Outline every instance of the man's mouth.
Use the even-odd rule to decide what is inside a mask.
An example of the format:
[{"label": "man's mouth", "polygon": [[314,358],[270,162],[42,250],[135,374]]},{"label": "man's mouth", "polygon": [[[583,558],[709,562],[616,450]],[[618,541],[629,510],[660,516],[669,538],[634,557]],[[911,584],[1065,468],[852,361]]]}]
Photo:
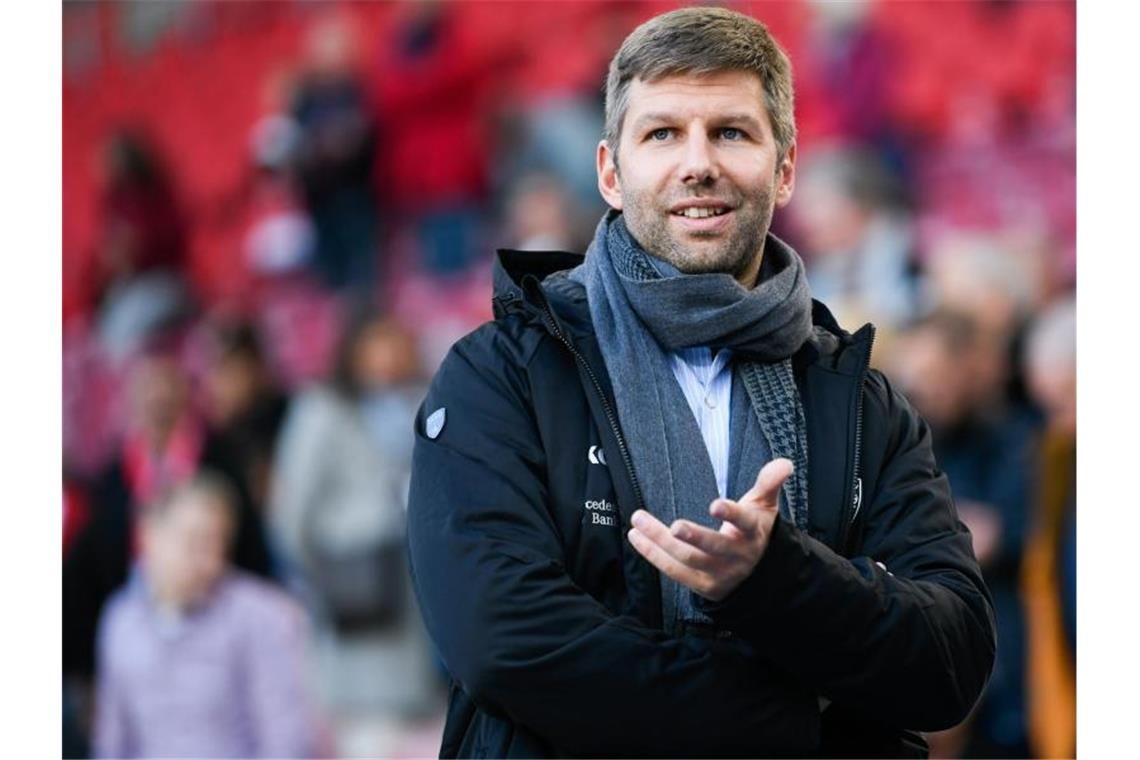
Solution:
[{"label": "man's mouth", "polygon": [[728,207],[692,207],[692,206],[672,212],[675,215],[695,219],[712,217],[722,215],[730,210]]}]

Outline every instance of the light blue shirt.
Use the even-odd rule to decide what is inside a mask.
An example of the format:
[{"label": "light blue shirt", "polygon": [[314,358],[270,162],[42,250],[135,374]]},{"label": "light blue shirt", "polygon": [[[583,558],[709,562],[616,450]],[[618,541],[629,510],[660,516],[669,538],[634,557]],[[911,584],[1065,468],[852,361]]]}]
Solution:
[{"label": "light blue shirt", "polygon": [[716,480],[719,495],[723,498],[727,496],[727,487],[730,435],[729,431],[732,381],[731,350],[722,348],[714,355],[709,347],[691,347],[669,353],[673,373],[684,394],[702,435]]}]

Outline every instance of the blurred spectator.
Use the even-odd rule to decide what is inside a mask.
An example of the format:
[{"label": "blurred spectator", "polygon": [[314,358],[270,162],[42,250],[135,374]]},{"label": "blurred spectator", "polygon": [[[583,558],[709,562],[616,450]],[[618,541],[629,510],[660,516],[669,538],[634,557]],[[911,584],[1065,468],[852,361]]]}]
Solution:
[{"label": "blurred spectator", "polygon": [[184,315],[189,306],[189,294],[184,281],[187,239],[186,220],[178,203],[171,178],[155,149],[138,134],[124,130],[112,134],[104,149],[105,185],[101,201],[101,227],[88,282],[93,291],[92,300],[99,305],[99,331],[106,350],[117,358],[123,358],[140,346],[148,336]]},{"label": "blurred spectator", "polygon": [[304,681],[304,643],[307,624],[302,609],[281,590],[229,566],[226,553],[237,526],[236,498],[224,480],[202,473],[149,506],[141,519],[141,561],[127,587],[114,594],[100,623],[94,748],[98,757],[310,757],[319,755],[317,726]]},{"label": "blurred spectator", "polygon": [[820,148],[805,155],[797,170],[797,190],[789,208],[807,260],[809,283],[814,297],[828,304],[842,324],[857,324],[870,319],[885,328],[898,328],[919,314],[921,303],[921,282],[910,213],[903,186],[872,153],[849,147]]},{"label": "blurred spectator", "polygon": [[301,129],[291,117],[273,113],[258,121],[251,134],[251,148],[254,172],[248,206],[249,217],[243,244],[247,265],[257,278],[268,280],[292,274],[311,264],[316,246],[316,230],[302,199],[296,176],[295,163]]},{"label": "blurred spectator", "polygon": [[1047,426],[1040,444],[1035,507],[1031,535],[1026,548],[1022,579],[1028,630],[1028,718],[1031,747],[1039,757],[1075,757],[1076,747],[1076,454],[1076,300],[1069,297],[1050,306],[1033,325],[1027,343],[1026,360],[1030,391],[1046,413]]},{"label": "blurred spectator", "polygon": [[1003,412],[1002,406],[1011,401],[1024,406],[1028,401],[1022,388],[1021,368],[1016,356],[1027,322],[1040,303],[1043,290],[1044,257],[1041,249],[1010,236],[959,232],[942,238],[933,248],[927,267],[930,299],[935,305],[970,314],[978,329],[978,340],[986,349],[978,353],[971,387],[983,405],[988,403],[999,417]]},{"label": "blurred spectator", "polygon": [[566,188],[553,176],[537,173],[524,176],[511,188],[506,207],[506,229],[508,246],[520,250],[552,251],[561,250],[575,250],[583,225],[576,207]]},{"label": "blurred spectator", "polygon": [[[841,1],[815,0],[811,3],[813,12],[807,38],[809,49],[803,60],[815,76],[808,78],[806,93],[828,116],[825,132],[872,145],[884,145],[892,131],[887,106],[893,69],[890,41],[873,22],[873,4],[862,0]],[[797,70],[797,81],[803,81],[803,71]],[[813,86],[818,88],[818,92],[810,92]]]},{"label": "blurred spectator", "polygon": [[376,141],[364,83],[356,72],[354,30],[350,18],[332,13],[313,27],[308,40],[306,67],[295,86],[291,115],[299,130],[297,165],[304,197],[316,229],[315,267],[325,283],[333,289],[352,286],[370,294],[374,289],[378,207],[371,184]]},{"label": "blurred spectator", "polygon": [[[604,203],[598,194],[595,167],[589,159],[595,154],[598,137],[603,131],[603,110],[599,92],[589,91],[585,94],[557,94],[539,98],[537,102],[523,101],[504,113],[497,130],[495,180],[501,186],[515,186],[526,183],[529,175],[543,175],[560,184],[562,194],[576,207],[587,209],[589,218],[582,221],[589,230],[604,211]],[[600,63],[594,80],[601,81],[605,75],[604,63]]]},{"label": "blurred spectator", "polygon": [[220,318],[208,325],[205,383],[206,413],[213,432],[232,453],[241,471],[245,487],[259,513],[263,512],[268,495],[269,475],[278,435],[286,414],[288,399],[279,387],[272,371],[266,360],[259,335],[252,323],[242,320]]},{"label": "blurred spectator", "polygon": [[365,711],[372,715],[414,716],[433,706],[435,678],[429,646],[410,589],[405,550],[405,515],[415,412],[425,392],[411,334],[370,310],[355,315],[344,333],[330,381],[304,392],[295,400],[283,432],[274,471],[271,519],[278,540],[298,581],[314,606],[321,629],[318,653],[325,697],[339,716]]},{"label": "blurred spectator", "polygon": [[999,235],[960,232],[945,237],[934,247],[928,266],[932,287],[940,304],[956,306],[973,314],[983,329],[996,333],[1010,334],[1019,321],[1023,320],[1038,306],[1042,287],[1040,256],[1016,241]]},{"label": "blurred spectator", "polygon": [[998,640],[997,658],[990,683],[974,714],[973,736],[967,737],[964,730],[932,737],[932,752],[939,757],[1025,757],[1028,753],[1024,720],[1024,628],[1018,578],[1023,546],[1030,473],[1033,430],[1027,417],[1003,406],[1004,384],[983,381],[983,369],[1002,360],[1006,345],[988,339],[975,315],[944,309],[931,314],[901,336],[894,347],[889,374],[930,424],[937,463],[950,481],[959,518],[970,528],[974,549],[994,601]]},{"label": "blurred spectator", "polygon": [[[546,99],[528,110],[528,123],[533,147],[541,164],[547,166],[565,185],[571,199],[594,212],[593,216],[600,217],[603,205],[597,192],[596,179],[590,161],[582,159],[594,155],[597,140],[591,139],[601,134],[605,126],[601,89],[587,92],[590,97],[566,97]],[[604,63],[597,72],[597,81],[603,81],[605,74]]]},{"label": "blurred spectator", "polygon": [[410,232],[423,265],[431,273],[447,277],[461,276],[481,252],[482,206],[488,187],[489,144],[486,113],[497,60],[479,46],[477,39],[463,23],[463,14],[470,12],[461,3],[424,2],[399,6],[397,19],[380,43],[374,97],[382,132],[377,174],[378,187],[385,189],[386,210]]},{"label": "blurred spectator", "polygon": [[1028,385],[1033,398],[1044,411],[1050,432],[1073,436],[1076,430],[1076,309],[1075,296],[1069,295],[1048,306],[1032,323],[1026,342],[1026,365]]},{"label": "blurred spectator", "polygon": [[242,471],[230,449],[219,437],[209,434],[190,408],[188,381],[174,354],[162,347],[140,358],[132,373],[128,392],[134,417],[117,455],[92,488],[89,520],[75,538],[63,566],[63,629],[65,674],[87,679],[93,671],[96,624],[106,598],[126,581],[137,550],[137,519],[142,509],[172,487],[191,478],[203,467],[222,473],[232,483],[238,495],[238,524],[235,542],[235,562],[247,570],[268,576],[270,567],[262,526],[243,483]]}]

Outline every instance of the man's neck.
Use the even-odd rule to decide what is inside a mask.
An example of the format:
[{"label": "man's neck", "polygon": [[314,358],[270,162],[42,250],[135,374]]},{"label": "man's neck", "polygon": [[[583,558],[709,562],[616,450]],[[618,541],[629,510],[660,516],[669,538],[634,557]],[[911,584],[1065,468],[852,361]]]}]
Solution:
[{"label": "man's neck", "polygon": [[761,248],[759,254],[755,256],[746,269],[734,278],[746,289],[750,290],[758,284],[758,276],[761,268],[763,257],[763,248]]},{"label": "man's neck", "polygon": [[181,617],[186,613],[188,605],[176,595],[171,592],[159,579],[155,578],[153,572],[148,572],[145,576],[147,592],[151,602],[163,617]]}]

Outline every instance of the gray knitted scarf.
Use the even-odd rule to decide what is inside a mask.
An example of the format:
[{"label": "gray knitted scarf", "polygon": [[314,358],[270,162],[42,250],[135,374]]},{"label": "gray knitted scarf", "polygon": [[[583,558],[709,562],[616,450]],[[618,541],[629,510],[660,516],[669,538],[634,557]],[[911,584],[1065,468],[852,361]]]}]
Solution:
[{"label": "gray knitted scarf", "polygon": [[[811,332],[811,302],[803,264],[796,252],[773,235],[767,236],[758,284],[749,291],[728,274],[684,275],[651,259],[627,230],[622,215],[611,211],[601,220],[584,262],[568,275],[585,286],[591,316],[615,396],[617,412],[649,510],[667,523],[680,516],[714,527],[707,507],[718,494],[712,467],[700,431],[671,370],[667,352],[698,345],[733,350],[735,377],[743,382],[753,415],[744,404],[733,404],[732,428],[758,425],[763,434],[732,436],[747,450],[733,453],[732,459],[743,472],[728,475],[737,499],[753,482],[759,467],[771,458],[787,457],[796,467],[781,491],[780,513],[802,529],[807,526],[807,448],[803,409],[794,380],[790,358]],[[674,630],[681,618],[699,618],[682,589],[662,575],[666,627]],[[677,275],[663,277],[659,268]]]}]

